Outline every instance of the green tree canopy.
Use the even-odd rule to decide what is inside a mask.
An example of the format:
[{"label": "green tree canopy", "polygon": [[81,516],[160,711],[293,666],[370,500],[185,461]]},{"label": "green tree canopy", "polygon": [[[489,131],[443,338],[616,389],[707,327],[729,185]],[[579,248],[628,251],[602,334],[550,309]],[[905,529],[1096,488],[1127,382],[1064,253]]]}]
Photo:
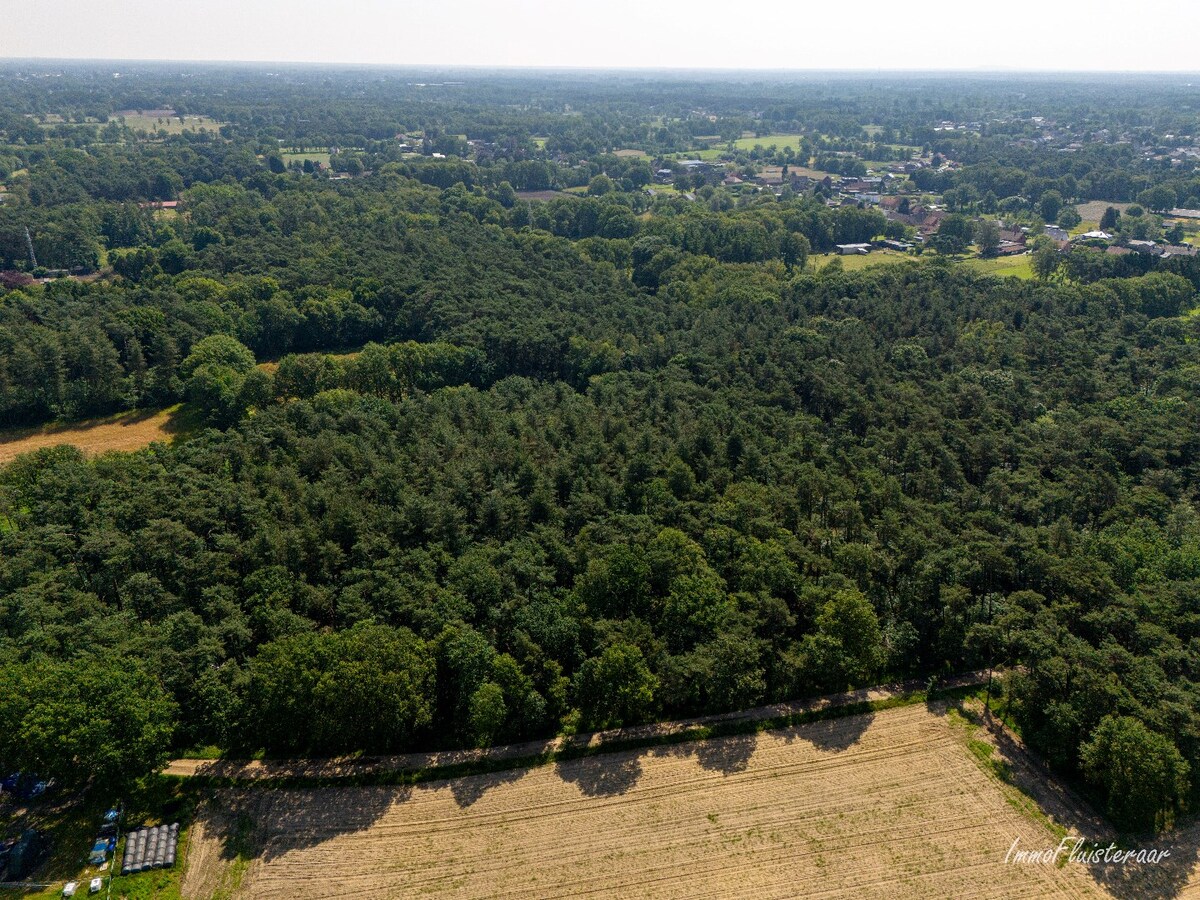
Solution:
[{"label": "green tree canopy", "polygon": [[434,705],[435,665],[426,644],[406,629],[377,625],[361,624],[339,633],[303,632],[263,645],[248,669],[247,729],[259,745],[272,752],[312,752],[328,754],[357,750],[391,752],[406,749],[431,722]]},{"label": "green tree canopy", "polygon": [[1107,797],[1107,813],[1119,827],[1137,831],[1159,830],[1171,826],[1189,791],[1189,767],[1169,738],[1149,730],[1140,720],[1127,716],[1110,716],[1101,720],[1090,739],[1081,749],[1083,771],[1088,779],[1104,789]]},{"label": "green tree canopy", "polygon": [[136,662],[125,657],[87,655],[64,661],[40,659],[27,663],[11,663],[0,669],[0,766],[5,771],[21,770],[75,789],[93,785],[107,791],[118,791],[159,768],[166,760],[177,709],[160,684]]},{"label": "green tree canopy", "polygon": [[577,705],[581,712],[583,726],[594,729],[602,729],[635,724],[646,720],[653,712],[657,680],[650,671],[640,650],[633,645],[618,643],[606,648],[597,656],[585,660],[576,676],[574,690]]}]

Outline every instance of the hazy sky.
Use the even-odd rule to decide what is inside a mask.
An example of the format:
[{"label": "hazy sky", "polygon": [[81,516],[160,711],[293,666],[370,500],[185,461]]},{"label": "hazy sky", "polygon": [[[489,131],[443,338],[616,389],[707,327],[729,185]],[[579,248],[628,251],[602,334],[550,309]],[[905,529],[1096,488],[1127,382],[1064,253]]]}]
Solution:
[{"label": "hazy sky", "polygon": [[690,0],[595,0],[586,4],[561,0],[159,0],[0,0],[0,57],[287,61],[504,66],[883,69],[1200,70],[1200,2],[1196,0],[1012,0],[984,3],[889,0],[757,2]]}]

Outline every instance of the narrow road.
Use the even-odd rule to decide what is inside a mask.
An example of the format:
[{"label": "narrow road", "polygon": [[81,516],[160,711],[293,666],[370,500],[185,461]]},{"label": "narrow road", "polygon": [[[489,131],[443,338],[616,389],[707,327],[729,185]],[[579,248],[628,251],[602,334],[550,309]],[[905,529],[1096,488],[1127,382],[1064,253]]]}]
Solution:
[{"label": "narrow road", "polygon": [[[477,750],[450,750],[379,756],[250,760],[228,759],[175,759],[168,764],[163,774],[185,777],[202,776],[248,780],[287,778],[351,778],[391,772],[427,770],[477,762],[530,758],[567,749],[619,748],[627,743],[677,734],[697,727],[732,722],[759,722],[828,708],[889,699],[924,689],[926,681],[915,680],[731,712],[493,747]],[[938,681],[938,689],[967,687],[986,683],[990,671],[985,669]]]}]

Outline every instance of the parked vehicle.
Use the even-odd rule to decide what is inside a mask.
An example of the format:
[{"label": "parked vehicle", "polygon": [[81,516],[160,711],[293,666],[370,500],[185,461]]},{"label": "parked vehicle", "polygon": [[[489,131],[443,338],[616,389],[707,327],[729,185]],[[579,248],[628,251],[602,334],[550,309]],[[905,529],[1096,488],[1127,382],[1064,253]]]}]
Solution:
[{"label": "parked vehicle", "polygon": [[[94,843],[88,858],[89,864],[94,865],[102,865],[107,862],[109,853],[115,844],[115,839],[103,838],[98,838]],[[110,846],[110,840],[113,842]]]}]

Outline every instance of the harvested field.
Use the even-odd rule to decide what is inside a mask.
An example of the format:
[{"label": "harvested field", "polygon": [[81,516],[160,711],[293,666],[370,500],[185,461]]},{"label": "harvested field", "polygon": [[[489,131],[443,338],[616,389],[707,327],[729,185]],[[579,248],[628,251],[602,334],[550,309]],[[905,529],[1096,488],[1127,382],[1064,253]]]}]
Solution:
[{"label": "harvested field", "polygon": [[809,267],[818,269],[822,268],[835,260],[839,260],[844,271],[855,271],[876,266],[908,262],[919,262],[919,258],[912,255],[888,250],[877,250],[865,255],[841,255],[837,253],[813,254],[809,256]]},{"label": "harvested field", "polygon": [[1089,201],[1077,205],[1076,208],[1082,218],[1085,222],[1090,221],[1098,222],[1108,207],[1112,206],[1122,213],[1132,204],[1128,202]]},{"label": "harvested field", "polygon": [[798,148],[805,138],[804,134],[790,133],[782,133],[760,136],[744,136],[734,141],[735,148],[741,150],[751,150],[756,146],[767,148],[775,147],[781,149],[789,146],[794,149]]},{"label": "harvested field", "polygon": [[173,116],[165,115],[155,115],[166,111],[145,111],[127,110],[115,114],[114,118],[136,132],[142,131],[152,135],[162,130],[169,134],[180,134],[189,130],[197,132],[203,131],[216,132],[223,123],[202,115]]},{"label": "harvested field", "polygon": [[326,166],[330,166],[331,154],[327,151],[285,150],[281,152],[281,157],[285,163],[298,162],[303,164],[306,160]]},{"label": "harvested field", "polygon": [[6,464],[21,454],[43,448],[67,444],[75,446],[89,456],[111,451],[130,451],[140,449],[155,441],[169,442],[180,429],[181,407],[175,406],[167,409],[150,412],[132,412],[63,425],[49,425],[36,428],[16,429],[0,432],[0,464]]},{"label": "harvested field", "polygon": [[202,900],[218,895],[238,898],[563,897],[734,897],[1039,898],[1108,896],[1097,876],[1078,865],[1014,865],[1003,861],[1015,838],[1026,848],[1055,847],[1059,839],[1046,818],[972,755],[961,719],[936,704],[911,706],[762,733],[587,757],[549,766],[399,787],[227,790],[199,813],[182,896]]},{"label": "harvested field", "polygon": [[577,199],[577,195],[565,191],[549,190],[531,190],[527,191],[516,191],[516,196],[520,199],[530,201],[548,201],[556,199],[566,198]]},{"label": "harvested field", "polygon": [[1034,275],[1032,264],[1032,254],[1023,253],[1018,255],[990,258],[971,258],[963,261],[963,265],[976,271],[999,276],[1015,277],[1024,280],[1032,279]]}]

